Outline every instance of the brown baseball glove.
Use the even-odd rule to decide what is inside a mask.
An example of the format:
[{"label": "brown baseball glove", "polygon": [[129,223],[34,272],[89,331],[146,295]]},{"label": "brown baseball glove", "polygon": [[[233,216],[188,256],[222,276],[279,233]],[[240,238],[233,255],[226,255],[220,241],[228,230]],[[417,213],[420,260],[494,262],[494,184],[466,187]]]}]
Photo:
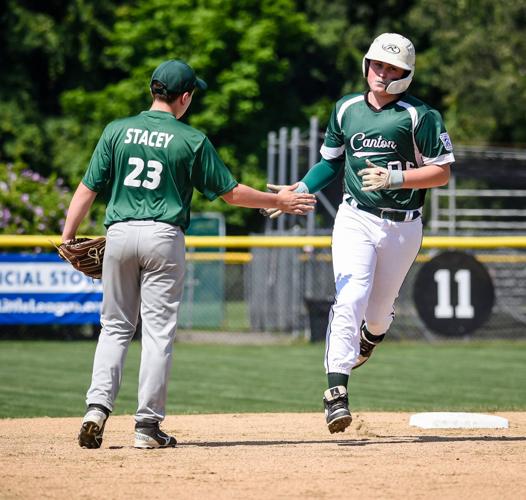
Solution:
[{"label": "brown baseball glove", "polygon": [[57,250],[61,258],[67,261],[76,269],[90,277],[98,279],[102,277],[102,268],[106,239],[105,237],[100,237],[96,238],[78,238],[66,241],[58,246]]}]

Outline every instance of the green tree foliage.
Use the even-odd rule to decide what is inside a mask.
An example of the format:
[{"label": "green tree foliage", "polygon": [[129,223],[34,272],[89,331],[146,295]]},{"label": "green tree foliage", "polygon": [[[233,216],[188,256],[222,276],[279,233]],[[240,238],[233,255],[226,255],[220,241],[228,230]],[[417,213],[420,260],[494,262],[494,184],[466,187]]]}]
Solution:
[{"label": "green tree foliage", "polygon": [[441,89],[444,95],[443,106],[449,130],[457,142],[503,143],[508,145],[526,142],[526,123],[523,118],[526,107],[526,72],[524,62],[526,58],[526,38],[524,28],[526,21],[526,3],[521,0],[421,0],[411,12],[409,19],[420,37],[427,39],[429,48],[424,53],[417,53],[418,76],[425,75],[425,84]]},{"label": "green tree foliage", "polygon": [[[107,35],[114,19],[113,13],[120,2],[99,2],[95,0],[81,0],[37,2],[6,0],[0,14],[0,59],[2,66],[2,78],[0,82],[0,161],[11,165],[7,179],[8,191],[2,192],[3,226],[5,231],[29,233],[61,233],[60,221],[64,215],[57,212],[57,208],[71,193],[67,190],[58,197],[57,192],[47,190],[48,180],[61,176],[65,183],[64,189],[77,183],[89,157],[92,141],[98,132],[88,124],[64,115],[60,101],[62,93],[69,89],[81,86],[88,90],[104,85],[109,79],[122,76],[107,64],[102,50],[107,44]],[[98,233],[102,230],[102,208],[98,206],[93,210]],[[36,215],[47,202],[40,196],[49,196],[49,213],[43,218]],[[20,203],[20,195],[34,200],[27,206]],[[21,175],[22,186],[14,179],[14,175]],[[89,221],[80,230],[89,231]],[[42,229],[43,224],[50,224],[47,231]],[[29,210],[33,206],[39,208],[36,212]],[[40,176],[38,181],[30,181],[34,177]],[[1,169],[8,168],[0,163]]]},{"label": "green tree foliage", "polygon": [[92,0],[72,0],[65,2],[57,0],[39,3],[7,0],[0,16],[0,60],[2,64],[2,78],[0,82],[0,160],[25,162],[41,172],[48,173],[55,168],[53,145],[56,138],[57,127],[48,127],[48,121],[62,114],[60,95],[67,89],[81,85],[88,90],[102,84],[117,72],[106,69],[102,49],[107,43],[105,36],[113,22],[113,11],[119,2],[103,3]]},{"label": "green tree foliage", "polygon": [[[441,110],[455,143],[525,143],[526,78],[524,74],[526,6],[522,0],[381,0],[373,3],[341,0],[124,0],[50,0],[41,3],[28,0],[4,0],[0,9],[0,162],[15,164],[49,178],[57,174],[72,188],[79,182],[104,125],[115,118],[137,113],[149,106],[148,79],[156,65],[168,58],[185,58],[209,84],[209,90],[196,96],[185,120],[208,134],[224,159],[240,181],[263,189],[267,132],[283,126],[307,127],[309,115],[316,114],[323,128],[336,99],[347,92],[363,90],[362,57],[373,37],[384,31],[399,31],[413,40],[417,50],[417,71],[410,91]],[[236,209],[218,200],[212,204],[195,195],[193,211],[223,210],[229,223],[245,233],[258,229],[262,221],[255,211]]]},{"label": "green tree foliage", "polygon": [[314,28],[314,37],[316,41],[314,52],[311,56],[314,60],[311,71],[316,75],[314,90],[319,98],[313,104],[304,103],[307,114],[318,116],[321,124],[326,124],[336,100],[345,94],[365,90],[366,86],[362,71],[362,60],[373,38],[381,33],[394,31],[411,35],[411,31],[404,21],[415,0],[378,0],[374,2],[350,2],[346,0],[306,0],[304,8],[310,22]]},{"label": "green tree foliage", "polygon": [[[307,88],[315,77],[305,78],[303,71],[310,68],[305,48],[313,45],[312,30],[305,15],[297,11],[293,0],[237,1],[140,0],[129,6],[121,6],[116,12],[117,17],[104,56],[126,76],[94,92],[81,87],[64,93],[61,100],[64,112],[78,124],[90,124],[90,132],[62,121],[54,126],[60,129],[55,158],[63,164],[73,165],[76,172],[87,159],[65,144],[73,139],[72,134],[79,134],[92,146],[105,123],[115,118],[139,112],[150,105],[149,76],[159,63],[169,58],[180,58],[190,63],[209,84],[208,91],[196,96],[185,120],[208,134],[222,157],[240,181],[262,188],[264,184],[265,143],[268,130],[286,124],[296,124],[307,119],[302,112],[301,88]],[[226,212],[229,224],[246,225],[246,217],[255,217],[253,211],[241,211],[218,201],[211,205],[196,195],[193,207],[195,211],[217,209]],[[316,100],[319,96],[311,95],[310,100]]]}]

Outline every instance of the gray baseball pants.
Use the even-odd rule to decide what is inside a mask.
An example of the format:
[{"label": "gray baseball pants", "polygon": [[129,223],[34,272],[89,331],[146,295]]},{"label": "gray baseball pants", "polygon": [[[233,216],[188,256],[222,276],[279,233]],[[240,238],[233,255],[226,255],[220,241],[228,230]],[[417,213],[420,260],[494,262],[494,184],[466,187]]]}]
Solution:
[{"label": "gray baseball pants", "polygon": [[114,224],[108,228],[102,276],[103,296],[101,319],[102,328],[95,353],[91,386],[87,393],[86,404],[100,404],[112,411],[121,384],[123,368],[129,345],[134,335],[140,311],[142,325],[142,346],[138,392],[137,422],[160,422],[164,419],[168,382],[171,368],[173,344],[176,332],[178,308],[182,297],[185,266],[185,245],[184,234],[178,226],[152,221],[128,221]]}]

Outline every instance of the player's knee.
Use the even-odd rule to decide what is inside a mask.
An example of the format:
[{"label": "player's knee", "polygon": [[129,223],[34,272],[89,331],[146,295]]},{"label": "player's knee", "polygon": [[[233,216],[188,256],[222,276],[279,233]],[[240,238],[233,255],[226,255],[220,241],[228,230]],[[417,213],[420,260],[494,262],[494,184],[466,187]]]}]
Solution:
[{"label": "player's knee", "polygon": [[374,335],[381,335],[386,333],[390,326],[394,318],[390,316],[381,320],[371,320],[367,317],[366,327],[369,332]]}]

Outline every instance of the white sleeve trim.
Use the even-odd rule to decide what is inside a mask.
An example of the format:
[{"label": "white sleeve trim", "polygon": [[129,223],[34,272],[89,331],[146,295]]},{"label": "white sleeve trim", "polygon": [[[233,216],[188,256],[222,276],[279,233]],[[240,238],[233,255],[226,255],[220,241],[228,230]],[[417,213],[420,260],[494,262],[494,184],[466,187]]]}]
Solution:
[{"label": "white sleeve trim", "polygon": [[418,123],[418,114],[414,106],[404,101],[401,100],[396,103],[407,110],[410,116],[412,124],[412,134],[414,153],[415,158],[418,166],[425,164],[425,162],[419,149],[417,146],[415,136],[415,130]]},{"label": "white sleeve trim", "polygon": [[345,146],[343,145],[339,147],[335,148],[328,147],[324,145],[322,145],[320,149],[320,152],[322,156],[325,160],[331,160],[339,158],[344,154],[345,150]]},{"label": "white sleeve trim", "polygon": [[453,163],[455,160],[454,156],[451,152],[446,154],[442,155],[433,158],[423,157],[423,164],[426,165],[444,165]]},{"label": "white sleeve trim", "polygon": [[356,103],[364,100],[364,95],[362,94],[350,99],[344,103],[342,105],[338,112],[337,116],[337,120],[341,130],[342,121],[342,117],[345,112],[349,106]]}]

